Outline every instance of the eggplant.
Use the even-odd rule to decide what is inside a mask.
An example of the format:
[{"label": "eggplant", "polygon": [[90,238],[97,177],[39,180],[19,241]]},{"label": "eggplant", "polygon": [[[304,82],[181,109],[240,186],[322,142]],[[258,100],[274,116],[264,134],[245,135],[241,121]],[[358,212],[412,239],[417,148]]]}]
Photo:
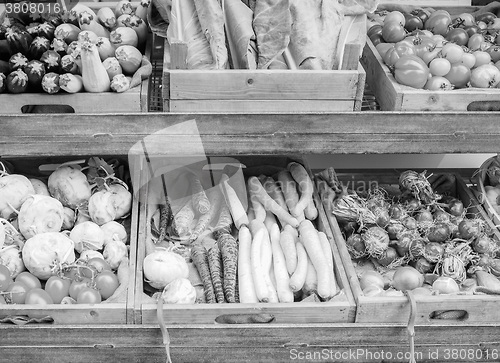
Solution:
[{"label": "eggplant", "polygon": [[45,51],[40,58],[40,62],[44,63],[45,67],[47,73],[52,72],[56,72],[59,70],[61,57],[56,51],[52,50],[48,49],[50,50]]},{"label": "eggplant", "polygon": [[62,57],[66,55],[67,53],[68,45],[64,40],[56,38],[54,38],[51,43],[50,49],[51,49],[55,51]]},{"label": "eggplant", "polygon": [[25,72],[21,69],[17,69],[9,74],[6,79],[6,84],[7,90],[11,93],[22,93],[26,91],[28,86],[28,78]]},{"label": "eggplant", "polygon": [[40,23],[38,22],[33,22],[26,26],[26,30],[33,38],[39,35],[39,29]]},{"label": "eggplant", "polygon": [[42,80],[46,73],[45,66],[41,61],[37,60],[30,60],[24,69],[24,71],[28,77],[28,83],[30,87],[33,91],[39,91],[41,88],[41,84]]},{"label": "eggplant", "polygon": [[10,65],[8,61],[0,60],[0,73],[2,73],[6,75],[9,73],[10,73]]},{"label": "eggplant", "polygon": [[9,48],[8,41],[5,39],[1,40],[0,41],[0,60],[8,61],[10,59],[11,53],[10,46]]},{"label": "eggplant", "polygon": [[0,93],[1,93],[5,92],[6,88],[6,78],[7,78],[4,73],[0,73]]},{"label": "eggplant", "polygon": [[42,80],[41,84],[43,89],[46,93],[53,94],[57,93],[60,89],[59,80],[59,74],[58,74],[54,72],[46,73]]},{"label": "eggplant", "polygon": [[48,22],[45,22],[39,25],[38,35],[42,36],[46,38],[50,41],[54,38],[54,33],[56,28],[52,23]]},{"label": "eggplant", "polygon": [[28,62],[28,58],[23,54],[19,52],[10,57],[9,62],[10,70],[13,71],[19,69],[23,69],[26,65]]},{"label": "eggplant", "polygon": [[61,72],[68,73],[76,74],[78,71],[78,67],[75,61],[75,59],[72,55],[66,54],[68,55],[64,55],[61,59]]},{"label": "eggplant", "polygon": [[44,53],[48,50],[50,49],[50,41],[46,38],[42,36],[37,36],[33,41],[30,46],[30,53],[31,59],[34,59],[39,60]]},{"label": "eggplant", "polygon": [[20,27],[14,26],[7,30],[6,37],[10,49],[12,53],[17,53],[19,52],[25,55],[29,54],[29,48],[31,43],[33,39],[32,36],[24,29],[23,31]]}]

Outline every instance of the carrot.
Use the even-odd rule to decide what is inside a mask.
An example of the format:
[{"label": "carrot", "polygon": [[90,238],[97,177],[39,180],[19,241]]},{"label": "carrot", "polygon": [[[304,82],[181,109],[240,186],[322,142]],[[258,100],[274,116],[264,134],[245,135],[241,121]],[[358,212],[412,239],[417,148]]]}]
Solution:
[{"label": "carrot", "polygon": [[259,301],[256,294],[253,280],[250,257],[252,240],[252,236],[248,227],[243,225],[238,232],[239,247],[238,252],[238,285],[239,299],[241,303],[256,303]]},{"label": "carrot", "polygon": [[295,229],[289,225],[286,225],[280,235],[280,244],[285,260],[286,267],[289,275],[291,275],[295,270],[297,266],[297,260],[296,239],[294,235],[294,231],[296,234],[296,229]]},{"label": "carrot", "polygon": [[189,182],[191,194],[191,198],[192,206],[195,211],[200,214],[204,214],[209,212],[210,208],[210,202],[201,183],[201,182],[197,176],[189,172],[187,177]]},{"label": "carrot", "polygon": [[133,88],[141,84],[142,81],[148,78],[149,78],[152,73],[152,65],[147,56],[143,55],[141,60],[141,64],[139,67],[135,72],[132,77],[129,88]]},{"label": "carrot", "polygon": [[160,214],[159,223],[159,233],[158,242],[160,242],[164,241],[167,235],[167,231],[168,227],[172,222],[173,218],[171,207],[169,202],[168,201],[168,197],[166,203],[163,203],[159,205]]},{"label": "carrot", "polygon": [[192,208],[191,203],[187,203],[175,214],[174,219],[175,228],[178,236],[180,237],[188,235],[191,231],[191,225],[194,220],[195,214]]},{"label": "carrot", "polygon": [[317,292],[318,283],[318,279],[316,270],[313,265],[311,260],[308,256],[307,261],[308,261],[307,265],[307,269],[305,281],[302,290],[304,294],[308,296],[316,292]]},{"label": "carrot", "polygon": [[243,225],[248,225],[249,221],[245,209],[236,192],[231,186],[228,182],[229,178],[225,173],[221,177],[220,184],[219,184],[228,206],[233,220],[236,227],[238,230]]},{"label": "carrot", "polygon": [[320,297],[324,299],[329,298],[331,292],[330,273],[328,263],[323,251],[318,233],[312,222],[306,219],[300,223],[299,230],[299,237],[300,241],[304,246],[311,261],[315,269],[316,269],[318,282],[317,292]]},{"label": "carrot", "polygon": [[318,234],[324,254],[327,260],[328,265],[330,274],[330,279],[331,289],[330,296],[334,296],[337,291],[337,287],[335,274],[334,269],[334,265],[332,249],[331,245],[325,233],[320,231]]},{"label": "carrot", "polygon": [[228,233],[221,233],[219,236],[217,241],[221,252],[223,268],[223,285],[224,295],[227,302],[232,303],[236,303],[236,291],[237,273],[238,251],[238,244],[234,237]]},{"label": "carrot", "polygon": [[257,177],[249,177],[248,184],[250,189],[257,199],[261,202],[265,209],[270,211],[286,223],[291,225],[297,227],[299,223],[297,219],[292,216],[269,196],[260,182]]},{"label": "carrot", "polygon": [[231,231],[232,218],[230,212],[228,205],[223,201],[222,201],[219,215],[217,223],[215,227],[214,228],[214,237],[217,239],[220,233],[230,233]]},{"label": "carrot", "polygon": [[208,230],[209,225],[215,217],[216,213],[219,209],[222,201],[222,196],[217,189],[211,189],[208,194],[208,196],[210,203],[210,210],[206,213],[201,215],[198,220],[190,236],[190,242],[194,241],[199,238],[202,233]]},{"label": "carrot", "polygon": [[208,260],[208,253],[205,247],[200,243],[193,243],[191,246],[191,258],[199,273],[203,283],[205,299],[207,303],[215,303],[217,302],[211,277],[209,265]]},{"label": "carrot", "polygon": [[[262,183],[266,191],[276,203],[277,203],[284,209],[288,211],[288,207],[286,204],[285,199],[282,192],[280,187],[279,186],[273,178],[268,176],[269,177],[265,177]],[[281,227],[285,225],[284,221],[280,220]]]},{"label": "carrot", "polygon": [[[261,262],[264,275],[264,279],[266,284],[269,291],[269,303],[275,303],[279,302],[279,301],[276,289],[272,281],[271,275],[271,271],[273,266],[272,257],[272,249],[269,231],[267,228],[264,228],[264,232],[265,231],[261,249]],[[274,223],[276,226],[278,224]]]},{"label": "carrot", "polygon": [[318,211],[315,205],[313,200],[311,200],[308,204],[304,210],[305,217],[310,220],[312,221],[316,219],[318,216]]},{"label": "carrot", "polygon": [[267,232],[265,228],[258,228],[255,234],[252,235],[251,254],[251,267],[252,273],[256,296],[260,302],[269,302],[270,298],[270,293],[266,281],[261,259],[261,252],[263,241],[265,237],[265,233]]},{"label": "carrot", "polygon": [[223,279],[222,263],[221,254],[218,244],[216,242],[208,251],[208,258],[210,273],[212,280],[215,295],[217,303],[223,303],[227,301],[225,301],[222,278]]},{"label": "carrot", "polygon": [[[248,198],[254,214],[255,215],[254,219],[264,222],[266,216],[266,212],[264,207],[263,205],[259,200],[255,192],[256,191],[252,191],[249,186],[247,189],[248,191]],[[249,183],[249,181],[246,182]]]},{"label": "carrot", "polygon": [[[296,183],[292,176],[288,170],[283,170],[278,173],[278,177],[277,177],[279,185],[283,193],[289,211],[295,210],[295,207],[299,200],[299,196]],[[302,212],[295,216],[300,223],[305,217],[303,212]]]},{"label": "carrot", "polygon": [[313,199],[313,194],[314,188],[313,183],[307,171],[300,163],[296,162],[290,162],[288,165],[288,169],[293,178],[296,182],[300,191],[300,195],[298,203],[295,206],[293,210],[291,210],[292,215],[298,215],[306,209],[306,208]]},{"label": "carrot", "polygon": [[270,231],[270,236],[272,248],[273,272],[274,270],[276,288],[279,302],[293,302],[294,300],[293,292],[290,287],[289,281],[289,277],[286,265],[284,256],[280,244],[280,231],[278,226],[276,223],[271,226]]},{"label": "carrot", "polygon": [[303,245],[299,242],[296,243],[297,257],[297,267],[294,272],[291,276],[289,281],[290,287],[293,292],[297,292],[302,289],[305,282],[307,271],[307,260],[308,258],[307,253]]},{"label": "carrot", "polygon": [[244,175],[242,171],[243,166],[241,164],[237,166],[232,164],[228,164],[224,166],[224,167],[222,172],[231,177],[228,179],[228,183],[235,192],[241,202],[243,206],[245,211],[247,211],[249,206],[248,203],[248,199],[247,192]]}]

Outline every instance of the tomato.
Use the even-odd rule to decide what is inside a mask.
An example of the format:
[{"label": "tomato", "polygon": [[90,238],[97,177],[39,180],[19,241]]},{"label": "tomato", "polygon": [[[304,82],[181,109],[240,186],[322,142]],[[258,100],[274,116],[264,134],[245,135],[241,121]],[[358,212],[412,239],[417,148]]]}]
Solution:
[{"label": "tomato", "polygon": [[395,22],[399,23],[404,26],[405,24],[406,19],[404,14],[401,12],[396,10],[388,13],[384,18],[384,25],[391,22]]},{"label": "tomato", "polygon": [[475,24],[475,16],[470,13],[462,13],[458,15],[451,18],[453,18],[453,24],[460,27],[471,26]]},{"label": "tomato", "polygon": [[369,38],[373,45],[375,45],[375,46],[381,43],[385,43],[385,40],[384,40],[382,35],[380,34],[376,34],[369,37]]},{"label": "tomato", "polygon": [[469,36],[465,30],[461,28],[456,28],[452,29],[447,33],[445,37],[448,41],[452,42],[461,46],[464,46],[468,44]]},{"label": "tomato", "polygon": [[471,77],[470,82],[472,87],[483,88],[495,88],[499,84],[500,80],[500,71],[495,65],[489,64],[485,64],[473,69],[471,73]]},{"label": "tomato", "polygon": [[389,66],[393,66],[396,62],[400,58],[405,55],[415,55],[416,51],[414,45],[410,43],[403,41],[396,43],[393,48],[387,51],[384,56],[384,62]]},{"label": "tomato", "polygon": [[424,25],[424,24],[421,18],[417,16],[410,13],[410,14],[405,13],[405,29],[410,32],[420,29],[423,29]]},{"label": "tomato", "polygon": [[417,37],[414,42],[415,52],[416,50],[416,55],[422,58],[422,55],[433,50],[435,46],[435,42],[432,38],[424,36],[420,37]]},{"label": "tomato", "polygon": [[101,273],[102,271],[107,270],[111,271],[112,270],[111,267],[108,262],[107,263],[104,259],[97,257],[95,257],[88,260],[88,265],[93,267],[97,272],[97,273]]},{"label": "tomato", "polygon": [[441,56],[446,59],[452,64],[461,62],[464,52],[463,48],[459,45],[454,43],[448,43],[443,46],[443,47],[441,51]]},{"label": "tomato", "polygon": [[56,304],[60,304],[63,298],[69,295],[69,291],[72,281],[67,278],[56,276],[51,276],[46,282],[44,289],[45,289],[52,299]]},{"label": "tomato", "polygon": [[491,61],[495,63],[496,62],[500,60],[500,46],[490,46],[486,51],[490,56],[491,57]]},{"label": "tomato", "polygon": [[95,280],[95,282],[97,289],[104,300],[108,299],[115,292],[119,285],[118,277],[111,271],[104,271],[99,273]]},{"label": "tomato", "polygon": [[499,30],[500,30],[500,18],[495,18],[493,21],[488,24],[487,32],[490,34],[497,36],[495,35],[497,35]]},{"label": "tomato", "polygon": [[400,23],[393,21],[394,22],[384,23],[382,30],[382,35],[385,41],[391,43],[395,43],[400,41],[404,39],[406,35],[406,32],[403,25]]},{"label": "tomato", "polygon": [[381,36],[382,32],[382,25],[380,24],[374,24],[369,28],[367,32],[367,36],[370,37],[373,35],[380,34]]},{"label": "tomato", "polygon": [[450,81],[444,77],[442,76],[435,76],[437,75],[430,77],[424,87],[424,89],[429,90],[441,90],[445,91],[454,89]]},{"label": "tomato", "polygon": [[7,288],[4,292],[9,292],[10,294],[4,296],[7,298],[13,303],[16,304],[24,304],[26,295],[29,290],[29,289],[24,283],[20,282],[12,282]]},{"label": "tomato", "polygon": [[437,58],[441,51],[441,49],[439,48],[435,48],[433,49],[422,53],[421,57],[424,62],[428,65],[433,59]]},{"label": "tomato", "polygon": [[385,53],[389,50],[394,47],[394,44],[390,43],[381,43],[377,45],[376,44],[376,49],[382,58],[384,57]]},{"label": "tomato", "polygon": [[451,22],[451,16],[441,13],[434,15],[437,11],[432,13],[428,20],[425,22],[424,27],[427,30],[429,30],[435,34],[439,34],[444,36],[448,32]]},{"label": "tomato", "polygon": [[91,283],[90,279],[86,277],[81,277],[83,278],[73,280],[70,285],[69,292],[69,296],[76,300],[77,297],[80,291],[84,288],[89,287]]},{"label": "tomato", "polygon": [[401,84],[416,88],[423,88],[428,79],[429,73],[429,69],[422,59],[414,55],[405,55],[400,58],[394,65],[394,75],[397,82]]},{"label": "tomato", "polygon": [[5,290],[9,285],[13,283],[13,280],[11,276],[10,270],[4,265],[0,265],[0,291],[5,291]]},{"label": "tomato", "polygon": [[444,77],[448,79],[455,88],[461,88],[466,87],[470,79],[471,70],[464,65],[459,63],[452,64],[452,66],[449,73]]},{"label": "tomato", "polygon": [[480,29],[477,25],[473,24],[475,25],[467,26],[463,27],[463,28],[466,32],[469,37],[470,37],[475,34],[479,33]]},{"label": "tomato", "polygon": [[485,64],[489,64],[491,61],[491,55],[485,51],[479,50],[475,51],[474,50],[473,55],[474,55],[476,60],[475,63],[474,67],[478,67]]},{"label": "tomato", "polygon": [[450,19],[451,21],[451,16],[449,12],[447,10],[441,9],[439,10],[437,10],[430,13],[429,18],[429,19],[433,18],[437,16],[444,16]]},{"label": "tomato", "polygon": [[467,42],[467,47],[472,51],[474,51],[480,49],[481,45],[485,40],[484,36],[482,34],[478,33],[469,37],[468,44]]},{"label": "tomato", "polygon": [[434,76],[444,76],[449,72],[451,68],[451,64],[449,60],[445,58],[435,58],[429,63],[429,67],[430,73]]},{"label": "tomato", "polygon": [[411,14],[416,16],[419,17],[423,24],[427,21],[430,15],[430,12],[426,10],[422,9],[416,9],[412,11],[411,10]]},{"label": "tomato", "polygon": [[490,12],[482,12],[484,13],[477,14],[475,17],[475,21],[478,22],[483,22],[487,24],[491,22],[497,17],[494,13]]},{"label": "tomato", "polygon": [[102,301],[102,297],[96,289],[89,287],[84,287],[78,294],[76,300],[78,304],[94,304],[99,303]]},{"label": "tomato", "polygon": [[33,288],[26,293],[25,304],[29,304],[44,305],[53,304],[54,302],[48,292],[44,290],[41,288]]},{"label": "tomato", "polygon": [[401,291],[412,290],[419,287],[423,286],[424,282],[424,276],[414,268],[410,266],[405,266],[401,267],[398,267],[394,273],[393,277],[392,284],[394,288]]},{"label": "tomato", "polygon": [[453,294],[457,293],[461,290],[460,289],[457,283],[453,278],[445,276],[440,276],[434,281],[432,285],[432,289],[439,292],[441,294]]},{"label": "tomato", "polygon": [[465,65],[467,68],[471,69],[475,66],[476,60],[476,58],[473,53],[465,52],[462,58],[462,59],[461,63]]},{"label": "tomato", "polygon": [[29,289],[40,288],[41,288],[41,283],[39,279],[28,271],[22,271],[15,279],[15,281],[19,281],[24,283]]}]

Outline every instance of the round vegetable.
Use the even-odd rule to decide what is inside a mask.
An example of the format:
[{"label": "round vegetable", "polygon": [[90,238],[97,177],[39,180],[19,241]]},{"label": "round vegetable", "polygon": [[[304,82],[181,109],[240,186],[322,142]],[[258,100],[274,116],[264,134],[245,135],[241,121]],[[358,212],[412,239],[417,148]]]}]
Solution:
[{"label": "round vegetable", "polygon": [[61,202],[65,206],[75,209],[88,201],[91,195],[91,188],[86,176],[80,169],[74,166],[65,165],[58,168],[53,172],[51,174],[48,179],[48,186],[50,194]]},{"label": "round vegetable", "polygon": [[158,249],[145,257],[143,266],[145,279],[153,288],[162,289],[175,279],[180,278],[188,278],[189,274],[189,268],[184,258],[176,253],[168,251],[165,249]]},{"label": "round vegetable", "polygon": [[392,285],[395,289],[402,291],[411,290],[423,286],[424,280],[424,276],[414,268],[410,266],[403,266],[397,268],[393,276]]},{"label": "round vegetable", "polygon": [[59,232],[63,224],[64,216],[64,210],[60,201],[50,196],[38,195],[33,195],[28,197],[21,207],[18,217],[18,223],[20,231],[27,240],[36,234],[48,232]]},{"label": "round vegetable", "polygon": [[196,300],[196,291],[189,280],[186,278],[177,278],[169,283],[164,289],[161,295],[161,297],[165,303],[170,304],[193,304]]}]

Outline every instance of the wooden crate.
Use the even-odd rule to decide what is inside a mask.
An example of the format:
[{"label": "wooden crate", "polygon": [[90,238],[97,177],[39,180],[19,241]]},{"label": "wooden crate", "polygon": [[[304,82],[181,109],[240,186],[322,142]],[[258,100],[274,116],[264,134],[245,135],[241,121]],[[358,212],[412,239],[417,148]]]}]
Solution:
[{"label": "wooden crate", "polygon": [[481,106],[488,102],[494,101],[500,105],[500,89],[496,88],[468,88],[445,91],[432,91],[414,88],[402,85],[397,82],[389,69],[384,63],[380,55],[371,41],[368,38],[362,54],[361,62],[366,70],[366,77],[367,83],[379,103],[381,110],[386,111],[468,111],[481,110]]},{"label": "wooden crate", "polygon": [[[289,323],[298,324],[315,323],[354,322],[355,306],[353,297],[350,291],[346,273],[340,259],[340,255],[334,242],[330,227],[318,198],[316,204],[320,213],[316,223],[317,228],[326,233],[332,246],[337,282],[339,288],[343,290],[340,295],[327,302],[263,303],[254,304],[242,303],[175,305],[164,304],[163,313],[166,324],[215,324],[217,318],[225,315],[258,314],[270,314],[274,316],[273,324]],[[157,324],[157,304],[145,291],[145,285],[143,275],[143,262],[145,255],[146,221],[151,216],[147,216],[147,187],[140,190],[139,203],[139,228],[137,249],[136,299],[135,303],[136,323],[141,324]],[[285,157],[243,156],[237,156],[237,161],[243,163],[246,167],[243,174],[250,175],[259,175],[263,173],[269,176],[284,168],[292,158]],[[210,165],[218,164],[235,163],[236,159],[225,157],[210,157]]]},{"label": "wooden crate", "polygon": [[[0,113],[7,114],[38,113],[100,113],[147,112],[149,101],[149,80],[144,80],[140,85],[121,93],[111,92],[94,93],[86,92],[81,92],[74,94],[69,94],[62,91],[56,94],[38,93],[26,93],[16,94],[0,93],[0,102],[1,106]],[[91,2],[82,2],[94,10],[107,6],[113,7],[117,1],[107,3]],[[151,39],[149,39],[144,53],[151,59]],[[0,21],[5,15],[5,6],[0,5]]]},{"label": "wooden crate", "polygon": [[343,59],[341,69],[329,71],[287,70],[195,70],[177,69],[171,65],[170,58],[175,59],[176,51],[172,49],[172,55],[168,42],[165,40],[165,53],[163,71],[163,110],[167,112],[258,113],[273,113],[278,112],[309,113],[345,111],[359,111],[361,107],[365,83],[365,72],[359,61],[366,36],[366,15],[353,17],[346,16],[339,43],[346,46],[340,45],[339,59]]},{"label": "wooden crate", "polygon": [[378,4],[390,4],[405,5],[406,2],[410,5],[424,7],[430,7],[432,8],[445,6],[443,7],[467,6],[471,6],[471,0],[414,0],[410,1],[392,0],[380,0]]},{"label": "wooden crate", "polygon": [[[498,295],[434,295],[430,296],[415,296],[417,306],[415,324],[424,325],[463,324],[491,323],[500,321],[500,314],[498,310],[500,299]],[[345,244],[345,240],[338,223],[329,206],[325,201],[326,215],[332,229],[337,246],[346,270],[356,303],[356,323],[408,323],[411,309],[408,297],[368,297],[363,294],[352,260]],[[462,178],[457,173],[456,196],[460,198],[465,206],[469,206],[468,212],[484,219],[495,234],[495,238],[499,241],[500,235]],[[368,176],[369,170],[364,175],[351,173],[344,179],[339,180],[351,181],[369,181],[377,183],[397,185],[397,176],[388,172],[381,174]],[[464,316],[458,319],[449,319],[439,318],[442,311],[455,312]]]},{"label": "wooden crate", "polygon": [[[98,304],[52,304],[44,306],[36,305],[14,304],[0,305],[0,320],[10,317],[20,316],[26,319],[36,319],[49,318],[43,323],[55,325],[106,324],[128,324],[133,323],[134,281],[136,258],[135,254],[136,250],[138,215],[138,199],[134,197],[130,219],[129,241],[130,240],[128,273],[129,277],[126,296],[113,302],[102,302]],[[44,158],[18,158],[0,159],[13,167],[12,172],[45,180],[53,168],[51,164],[57,165],[64,162],[80,159],[73,157],[48,157]],[[127,165],[127,158],[111,156],[104,160],[117,159],[123,165]],[[81,159],[89,159],[83,157]],[[43,165],[43,168],[38,168]]]}]

